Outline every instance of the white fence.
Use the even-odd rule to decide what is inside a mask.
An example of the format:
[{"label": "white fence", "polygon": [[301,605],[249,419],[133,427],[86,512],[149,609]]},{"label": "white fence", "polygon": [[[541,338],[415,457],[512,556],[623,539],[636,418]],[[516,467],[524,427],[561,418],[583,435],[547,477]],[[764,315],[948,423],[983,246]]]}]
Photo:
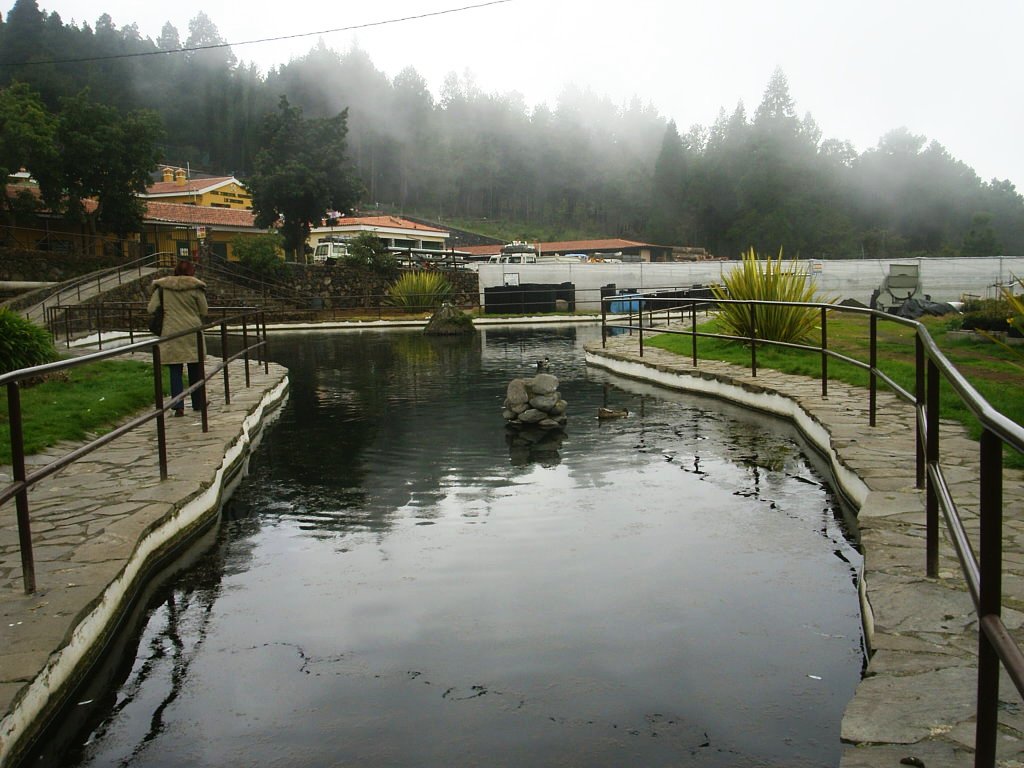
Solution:
[{"label": "white fence", "polygon": [[[853,299],[868,305],[873,292],[878,289],[892,264],[918,264],[924,293],[936,301],[956,301],[966,294],[989,298],[999,295],[998,286],[1008,284],[1016,277],[1024,277],[1024,257],[989,257],[985,258],[932,258],[914,259],[797,261],[802,268],[814,274],[820,299]],[[684,263],[562,264],[536,264],[514,265],[483,264],[479,268],[481,303],[485,303],[484,288],[513,284],[545,284],[570,282],[575,285],[578,310],[599,310],[599,288],[613,283],[618,290],[631,289],[640,290],[671,287],[688,287],[721,282],[722,275],[738,266],[738,261]]]}]

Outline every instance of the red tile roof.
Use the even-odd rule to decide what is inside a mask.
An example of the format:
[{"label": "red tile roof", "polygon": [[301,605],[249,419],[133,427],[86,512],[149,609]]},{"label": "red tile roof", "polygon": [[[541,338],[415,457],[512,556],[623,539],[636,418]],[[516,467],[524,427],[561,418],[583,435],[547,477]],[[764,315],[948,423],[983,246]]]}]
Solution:
[{"label": "red tile roof", "polygon": [[489,245],[460,246],[456,249],[465,253],[478,256],[489,255],[494,255],[499,253],[501,248],[503,247],[502,244],[491,244]]},{"label": "red tile roof", "polygon": [[189,205],[185,204],[150,201],[145,201],[146,205],[145,221],[215,226],[229,226],[251,228],[255,227],[253,212],[248,210]]},{"label": "red tile roof", "polygon": [[[251,211],[239,209],[219,208],[145,200],[144,221],[150,223],[164,223],[251,228],[255,228],[254,215]],[[26,190],[38,198],[40,194],[38,187],[20,184],[10,184],[6,186],[6,195],[13,197]],[[83,204],[87,213],[93,213],[97,207],[97,201],[90,199],[84,199]]]},{"label": "red tile roof", "polygon": [[[15,183],[13,184],[7,184],[5,188],[6,194],[9,198],[14,198],[27,191],[37,199],[41,199],[41,192],[36,184]],[[98,202],[93,199],[85,198],[82,202],[85,212],[91,214],[98,208]],[[38,211],[39,213],[52,215],[52,212],[44,208]]]},{"label": "red tile roof", "polygon": [[347,227],[351,226],[397,228],[420,231],[442,233],[446,233],[447,231],[394,216],[362,216],[342,217],[337,219],[334,227]]},{"label": "red tile roof", "polygon": [[612,238],[608,239],[549,242],[538,244],[542,253],[584,251],[594,250],[605,251],[615,251],[625,249],[651,246],[651,244],[623,239]]},{"label": "red tile roof", "polygon": [[[531,245],[537,246],[540,253],[544,254],[582,252],[596,251],[609,252],[641,247],[652,247],[651,244],[623,239],[609,238],[609,239],[543,242],[529,241]],[[499,254],[502,245],[497,244],[492,245],[460,246],[458,250],[477,256]]]},{"label": "red tile roof", "polygon": [[191,179],[181,183],[174,181],[165,181],[157,182],[148,187],[144,196],[200,194],[228,183],[238,181],[233,176]]}]

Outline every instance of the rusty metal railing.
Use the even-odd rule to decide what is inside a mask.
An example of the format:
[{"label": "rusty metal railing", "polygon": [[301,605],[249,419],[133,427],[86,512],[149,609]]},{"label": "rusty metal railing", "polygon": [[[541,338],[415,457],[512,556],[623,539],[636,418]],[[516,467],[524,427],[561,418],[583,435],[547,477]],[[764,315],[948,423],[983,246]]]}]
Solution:
[{"label": "rusty metal railing", "polygon": [[[12,458],[12,481],[0,490],[0,506],[15,499],[24,590],[26,594],[35,593],[36,587],[30,516],[30,489],[39,482],[91,453],[152,421],[156,421],[157,441],[157,461],[161,480],[167,480],[168,468],[165,413],[184,402],[185,398],[201,390],[201,423],[203,432],[208,431],[208,400],[206,390],[208,383],[222,370],[225,405],[230,404],[231,393],[228,372],[229,364],[239,359],[244,360],[245,384],[251,386],[250,366],[253,355],[262,363],[265,373],[269,370],[266,325],[262,310],[254,308],[231,308],[232,312],[213,322],[158,339],[150,339],[107,350],[11,372],[0,376],[0,386],[6,386]],[[151,352],[153,362],[154,408],[29,473],[26,467],[23,419],[20,392],[24,380],[69,370],[112,358],[132,355],[139,352]],[[204,358],[200,356],[200,376],[178,395],[165,400],[159,342],[195,334],[198,349],[202,349],[204,331],[218,328],[221,340],[221,358],[211,371],[207,371]],[[239,351],[230,354],[228,344],[228,328],[240,330],[242,341]]]},{"label": "rusty metal railing", "polygon": [[[831,304],[679,298],[663,299],[655,293],[639,295],[625,319],[610,320],[604,305],[618,297],[609,297],[602,300],[602,345],[606,345],[610,328],[637,334],[639,354],[643,356],[645,334],[686,334],[692,338],[692,366],[698,367],[697,338],[727,339],[749,345],[751,376],[757,376],[757,346],[764,345],[815,352],[821,356],[821,397],[828,397],[828,360],[839,360],[869,373],[868,404],[870,426],[876,426],[878,382],[882,382],[900,399],[914,406],[916,429],[916,485],[925,489],[926,535],[925,571],[930,578],[938,577],[939,551],[939,514],[941,510],[979,620],[975,766],[995,766],[998,717],[1000,668],[1005,668],[1020,695],[1024,698],[1024,653],[1002,620],[1003,520],[1003,455],[1006,447],[1024,455],[1024,428],[992,407],[944,355],[921,322],[869,309]],[[977,553],[971,543],[959,507],[940,462],[940,389],[948,384],[981,426],[979,445],[979,497],[974,500],[980,519]],[[773,341],[758,336],[758,307],[802,307],[820,314],[820,339],[817,345]],[[878,361],[878,323],[894,323],[915,330],[915,385],[913,394],[880,369]],[[828,348],[828,316],[832,311],[868,316],[868,362],[858,360]],[[700,331],[696,319],[697,307],[706,310],[737,303],[749,307],[749,334],[743,337]],[[668,327],[672,310],[690,321],[686,329]],[[655,323],[662,313],[666,316],[664,326]]]}]

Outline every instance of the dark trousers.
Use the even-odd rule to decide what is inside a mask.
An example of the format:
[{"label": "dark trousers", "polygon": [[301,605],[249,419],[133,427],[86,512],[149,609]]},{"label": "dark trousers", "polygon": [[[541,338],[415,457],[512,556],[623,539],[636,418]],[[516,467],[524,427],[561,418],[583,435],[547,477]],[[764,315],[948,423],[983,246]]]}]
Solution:
[{"label": "dark trousers", "polygon": [[[176,397],[184,391],[183,377],[183,368],[185,364],[179,363],[168,364],[170,381],[171,397]],[[188,380],[190,386],[200,380],[201,374],[199,363],[189,362],[187,366]],[[192,410],[202,410],[204,390],[198,389],[191,393]],[[184,410],[184,403],[175,404],[175,410]]]}]

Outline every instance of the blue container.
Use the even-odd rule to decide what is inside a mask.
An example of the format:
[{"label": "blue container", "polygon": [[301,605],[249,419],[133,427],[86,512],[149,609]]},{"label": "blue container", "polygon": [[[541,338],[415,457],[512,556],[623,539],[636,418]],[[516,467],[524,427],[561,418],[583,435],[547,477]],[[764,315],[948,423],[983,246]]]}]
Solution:
[{"label": "blue container", "polygon": [[637,313],[639,312],[643,302],[640,298],[639,294],[631,293],[620,293],[619,297],[610,302],[610,312],[614,314]]}]

